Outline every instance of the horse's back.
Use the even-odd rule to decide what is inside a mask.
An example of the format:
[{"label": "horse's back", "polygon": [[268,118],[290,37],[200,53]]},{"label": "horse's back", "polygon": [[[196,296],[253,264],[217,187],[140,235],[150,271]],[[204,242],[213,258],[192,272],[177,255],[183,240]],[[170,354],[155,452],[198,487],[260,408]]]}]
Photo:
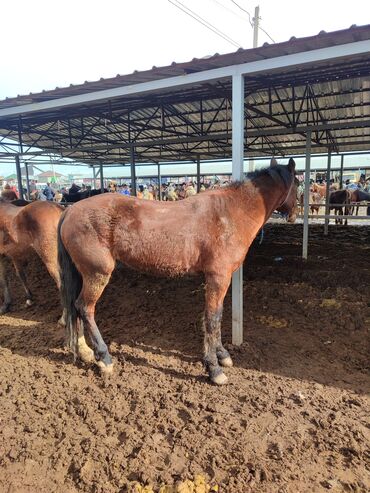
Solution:
[{"label": "horse's back", "polygon": [[345,204],[350,198],[350,192],[345,189],[341,189],[343,190],[339,190],[331,192],[329,196],[329,203],[332,204]]},{"label": "horse's back", "polygon": [[39,238],[41,241],[46,238],[56,237],[57,225],[64,208],[58,204],[46,201],[35,201],[22,208],[14,220],[14,233],[17,237],[18,241],[28,241],[32,243],[35,238]]}]

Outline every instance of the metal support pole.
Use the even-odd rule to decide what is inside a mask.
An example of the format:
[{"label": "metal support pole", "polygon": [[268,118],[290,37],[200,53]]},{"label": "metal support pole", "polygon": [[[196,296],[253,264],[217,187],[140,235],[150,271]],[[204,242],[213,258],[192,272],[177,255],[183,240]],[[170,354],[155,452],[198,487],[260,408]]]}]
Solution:
[{"label": "metal support pole", "polygon": [[198,154],[197,159],[197,193],[201,192],[200,191],[200,157]]},{"label": "metal support pole", "polygon": [[[240,75],[233,75],[232,80],[232,180],[243,180],[244,150],[244,77]],[[236,345],[242,344],[243,340],[243,265],[237,271],[233,273],[232,280],[232,343]]]},{"label": "metal support pole", "polygon": [[26,178],[27,196],[28,200],[31,200],[30,188],[29,177],[28,164],[26,161],[25,164]]},{"label": "metal support pole", "polygon": [[160,165],[158,162],[158,187],[159,201],[162,201],[161,184],[161,174]]},{"label": "metal support pole", "polygon": [[[329,194],[330,182],[331,160],[331,151],[329,148],[327,162],[326,181],[326,185],[325,206],[325,216],[326,216],[328,216],[329,212]],[[327,236],[328,234],[329,218],[325,217],[324,230],[324,235]]]},{"label": "metal support pole", "polygon": [[96,171],[95,166],[92,166],[93,174],[94,189],[96,189]]},{"label": "metal support pole", "polygon": [[19,155],[16,155],[15,157],[16,169],[18,185],[19,194],[19,198],[22,199],[24,198],[23,193],[23,188],[21,175],[20,160]]},{"label": "metal support pole", "polygon": [[104,193],[104,180],[103,171],[103,167],[102,163],[99,164],[100,172],[100,185],[101,193]]},{"label": "metal support pole", "polygon": [[343,187],[343,177],[344,161],[344,156],[342,153],[341,157],[340,172],[340,189],[344,188]]},{"label": "metal support pole", "polygon": [[307,260],[308,256],[308,236],[309,230],[308,226],[309,206],[310,175],[311,149],[311,130],[308,130],[306,136],[306,160],[305,164],[304,199],[304,208],[303,231],[303,244],[302,255],[303,259]]},{"label": "metal support pole", "polygon": [[131,175],[131,181],[132,195],[136,196],[137,195],[136,184],[136,179],[135,160],[135,150],[134,146],[131,146],[130,151],[130,155]]},{"label": "metal support pole", "polygon": [[258,36],[259,22],[260,18],[259,15],[259,11],[260,7],[258,6],[256,6],[253,20],[253,48],[256,48],[258,45]]}]

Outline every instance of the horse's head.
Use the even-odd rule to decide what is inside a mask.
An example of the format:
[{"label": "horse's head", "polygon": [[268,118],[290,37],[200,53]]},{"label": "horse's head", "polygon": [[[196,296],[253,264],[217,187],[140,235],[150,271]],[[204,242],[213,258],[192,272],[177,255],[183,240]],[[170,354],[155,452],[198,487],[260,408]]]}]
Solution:
[{"label": "horse's head", "polygon": [[[286,168],[290,175],[290,181],[287,180],[287,188],[288,186],[287,194],[284,200],[281,205],[276,210],[287,217],[287,222],[294,223],[296,219],[298,211],[297,200],[297,191],[299,183],[296,177],[295,172],[295,161],[291,157]],[[271,161],[271,166],[274,166],[276,162]]]}]

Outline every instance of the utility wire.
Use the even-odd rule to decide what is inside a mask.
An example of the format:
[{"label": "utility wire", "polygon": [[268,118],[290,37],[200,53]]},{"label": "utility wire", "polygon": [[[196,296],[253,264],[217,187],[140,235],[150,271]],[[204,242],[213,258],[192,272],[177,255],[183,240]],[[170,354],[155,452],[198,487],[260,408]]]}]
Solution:
[{"label": "utility wire", "polygon": [[221,2],[217,0],[210,0],[212,1],[216,4],[220,6],[225,10],[232,14],[240,20],[246,21],[244,16],[242,16],[233,10],[229,8]]},{"label": "utility wire", "polygon": [[230,0],[233,4],[237,6],[237,7],[248,15],[250,24],[253,26],[252,17],[251,15],[247,10],[242,7],[236,2],[234,0]]},{"label": "utility wire", "polygon": [[273,43],[276,43],[276,41],[269,35],[267,31],[265,31],[259,24],[259,29],[265,33]]},{"label": "utility wire", "polygon": [[168,0],[171,4],[182,11],[213,32],[228,42],[234,45],[236,47],[240,49],[241,45],[225,34],[196,13],[186,6],[177,0],[171,1],[173,0]]},{"label": "utility wire", "polygon": [[[237,7],[248,15],[250,24],[253,26],[255,24],[253,24],[251,15],[247,10],[242,7],[236,2],[234,0],[230,0],[231,2],[237,6]],[[275,43],[275,40],[270,36],[266,30],[264,30],[259,24],[258,28],[266,34],[273,43]]]}]

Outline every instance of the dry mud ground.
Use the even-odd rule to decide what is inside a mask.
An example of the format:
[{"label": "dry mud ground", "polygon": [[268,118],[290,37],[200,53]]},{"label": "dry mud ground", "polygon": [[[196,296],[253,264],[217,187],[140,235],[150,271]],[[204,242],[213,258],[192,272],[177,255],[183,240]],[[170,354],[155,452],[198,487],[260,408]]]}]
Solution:
[{"label": "dry mud ground", "polygon": [[14,305],[10,314],[0,319],[0,492],[132,492],[134,483],[151,484],[156,493],[162,484],[173,485],[202,473],[210,485],[218,485],[218,492],[238,493],[336,492],[370,492],[369,314],[370,306],[370,228],[332,228],[327,239],[322,238],[322,225],[311,229],[309,262],[300,260],[302,229],[300,225],[267,225],[263,246],[253,246],[247,258],[244,271],[245,343],[239,348],[231,346],[230,292],[226,298],[223,334],[234,360],[235,367],[227,370],[230,384],[219,389],[209,384],[201,367],[202,337],[198,321],[203,305],[203,279],[156,279],[118,267],[98,307],[98,323],[115,359],[115,374],[108,380],[102,379],[95,368],[73,363],[72,356],[62,349],[63,333],[55,324],[60,312],[57,291],[37,258],[31,260],[28,271],[37,302],[26,310],[19,283],[13,279]]}]

